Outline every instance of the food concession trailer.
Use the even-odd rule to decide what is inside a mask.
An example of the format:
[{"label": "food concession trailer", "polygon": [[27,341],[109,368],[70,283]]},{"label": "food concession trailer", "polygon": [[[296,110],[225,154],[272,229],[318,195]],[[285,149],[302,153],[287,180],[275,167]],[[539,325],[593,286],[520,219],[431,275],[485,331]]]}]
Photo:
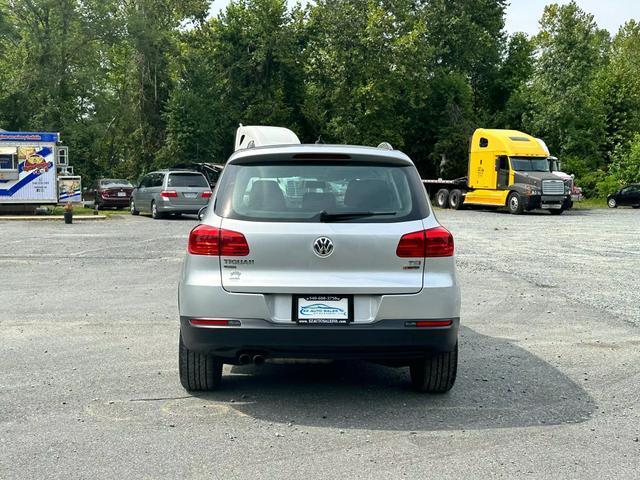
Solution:
[{"label": "food concession trailer", "polygon": [[11,132],[0,130],[0,211],[21,211],[34,210],[36,206],[45,205],[54,205],[59,203],[58,188],[59,176],[67,176],[73,173],[72,167],[68,166],[68,148],[61,145],[59,133],[45,132]]}]

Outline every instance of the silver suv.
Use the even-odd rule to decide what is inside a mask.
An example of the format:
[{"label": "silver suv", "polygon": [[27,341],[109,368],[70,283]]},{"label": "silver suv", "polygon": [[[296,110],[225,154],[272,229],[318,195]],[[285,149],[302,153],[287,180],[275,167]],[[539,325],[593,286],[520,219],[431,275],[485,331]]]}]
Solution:
[{"label": "silver suv", "polygon": [[148,213],[155,219],[159,219],[169,214],[197,214],[203,207],[207,205],[212,195],[211,189],[207,180],[203,174],[198,172],[179,170],[165,170],[150,173],[142,177],[138,185],[131,194],[130,209],[132,215],[137,215],[141,212]]},{"label": "silver suv", "polygon": [[245,149],[232,154],[214,191],[214,198],[198,226],[191,231],[179,286],[180,339],[179,348],[180,383],[188,390],[213,390],[220,386],[223,364],[243,364],[285,359],[363,359],[396,366],[409,366],[413,385],[420,392],[447,392],[456,379],[460,299],[456,276],[452,235],[436,221],[413,161],[399,151],[358,146],[296,145]]}]

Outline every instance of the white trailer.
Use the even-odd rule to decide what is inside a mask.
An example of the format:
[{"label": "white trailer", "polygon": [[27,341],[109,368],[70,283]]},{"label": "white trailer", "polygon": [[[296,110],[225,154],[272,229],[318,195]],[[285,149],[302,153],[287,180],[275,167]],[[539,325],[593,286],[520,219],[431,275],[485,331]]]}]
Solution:
[{"label": "white trailer", "polygon": [[283,127],[263,126],[245,126],[240,124],[236,132],[234,151],[247,148],[252,148],[264,146],[299,144],[301,143],[299,139],[295,133],[288,129]]},{"label": "white trailer", "polygon": [[60,145],[60,138],[58,133],[45,132],[14,132],[0,131],[0,209],[6,210],[10,209],[14,210],[32,208],[38,205],[58,204],[58,172],[65,173],[69,171],[68,160],[68,148]]}]

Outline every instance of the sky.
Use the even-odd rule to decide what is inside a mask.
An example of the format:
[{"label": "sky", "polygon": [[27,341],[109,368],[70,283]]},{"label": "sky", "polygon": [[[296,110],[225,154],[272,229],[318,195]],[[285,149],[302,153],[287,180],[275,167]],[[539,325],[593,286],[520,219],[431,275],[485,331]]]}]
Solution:
[{"label": "sky", "polygon": [[[628,20],[633,18],[640,21],[640,0],[577,0],[578,5],[584,10],[594,15],[596,21],[600,28],[605,28],[613,34],[617,32],[618,28]],[[506,30],[510,33],[522,31],[531,35],[537,33],[538,23],[545,5],[552,3],[568,4],[570,0],[511,0],[510,5],[507,10],[506,21]],[[211,12],[214,16],[228,4],[230,0],[213,0]],[[289,0],[289,4],[294,4],[295,0]]]},{"label": "sky", "polygon": [[[627,20],[632,19],[640,20],[640,1],[636,0],[578,0],[577,3],[581,9],[594,15],[598,27],[607,29],[610,33],[615,34],[618,30]],[[506,23],[506,28],[509,33],[522,31],[531,35],[537,33],[539,20],[543,12],[545,5],[552,3],[567,4],[570,0],[511,0],[511,5],[507,8]]]}]

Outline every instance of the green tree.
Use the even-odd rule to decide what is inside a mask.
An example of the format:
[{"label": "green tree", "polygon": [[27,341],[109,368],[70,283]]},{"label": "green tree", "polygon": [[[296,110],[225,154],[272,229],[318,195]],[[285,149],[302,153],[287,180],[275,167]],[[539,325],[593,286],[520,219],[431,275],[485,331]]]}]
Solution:
[{"label": "green tree", "polygon": [[631,143],[629,142],[635,133],[640,131],[640,24],[633,20],[626,23],[617,34],[612,43],[609,63],[601,69],[595,81],[593,95],[602,100],[604,113],[606,117],[604,144],[603,151],[606,163],[610,162],[616,150],[618,158]]},{"label": "green tree", "polygon": [[167,141],[163,156],[165,163],[178,156],[186,160],[221,161],[232,152],[233,134],[239,123],[280,125],[299,130],[302,123],[301,109],[303,90],[303,73],[300,58],[303,39],[300,25],[304,18],[304,11],[299,8],[289,13],[284,0],[242,0],[230,3],[223,13],[198,29],[186,32],[181,38],[181,54],[174,66],[179,87],[172,92],[166,117],[168,124]]},{"label": "green tree", "polygon": [[574,1],[566,5],[553,4],[546,7],[540,23],[541,31],[535,38],[538,54],[535,71],[529,91],[532,107],[524,122],[530,132],[544,139],[553,151],[574,164],[583,164],[588,170],[603,165],[602,148],[605,135],[605,116],[601,99],[593,94],[593,83],[598,71],[606,65],[609,45],[609,36],[607,32],[598,28],[592,16],[581,10]]},{"label": "green tree", "polygon": [[525,33],[516,33],[509,38],[505,56],[499,70],[498,77],[493,90],[493,103],[496,108],[496,127],[524,130],[523,117],[531,111],[528,84],[534,72],[534,44]]},{"label": "green tree", "polygon": [[427,42],[434,49],[432,69],[440,68],[468,76],[472,88],[474,104],[478,113],[482,114],[495,112],[498,106],[493,103],[495,96],[493,92],[498,76],[502,53],[505,47],[504,22],[505,9],[507,2],[503,0],[432,0],[426,3],[422,14],[427,26]]},{"label": "green tree", "polygon": [[409,7],[412,2],[370,2],[362,0],[322,0],[312,9],[308,26],[309,43],[305,51],[305,70],[306,86],[304,111],[313,131],[331,141],[376,145],[382,141],[387,141],[398,147],[404,146],[404,132],[407,126],[407,117],[397,113],[409,110],[420,95],[414,92],[424,87],[424,61],[429,49],[421,49],[419,42],[425,25],[415,21]]},{"label": "green tree", "polygon": [[615,179],[621,184],[640,183],[640,133],[636,133],[631,140],[628,145],[619,148],[614,155],[613,161],[611,165],[610,171]]},{"label": "green tree", "polygon": [[71,0],[14,0],[0,3],[0,18],[4,24],[2,31],[11,33],[5,35],[2,43],[8,47],[0,53],[0,122],[5,129],[20,130],[45,130],[62,132],[62,140],[69,145],[78,160],[79,173],[86,173],[84,160],[91,155],[90,144],[84,141],[83,135],[90,130],[91,118],[94,112],[94,80],[99,69],[99,56],[96,50],[89,16],[78,8],[78,2]]}]

